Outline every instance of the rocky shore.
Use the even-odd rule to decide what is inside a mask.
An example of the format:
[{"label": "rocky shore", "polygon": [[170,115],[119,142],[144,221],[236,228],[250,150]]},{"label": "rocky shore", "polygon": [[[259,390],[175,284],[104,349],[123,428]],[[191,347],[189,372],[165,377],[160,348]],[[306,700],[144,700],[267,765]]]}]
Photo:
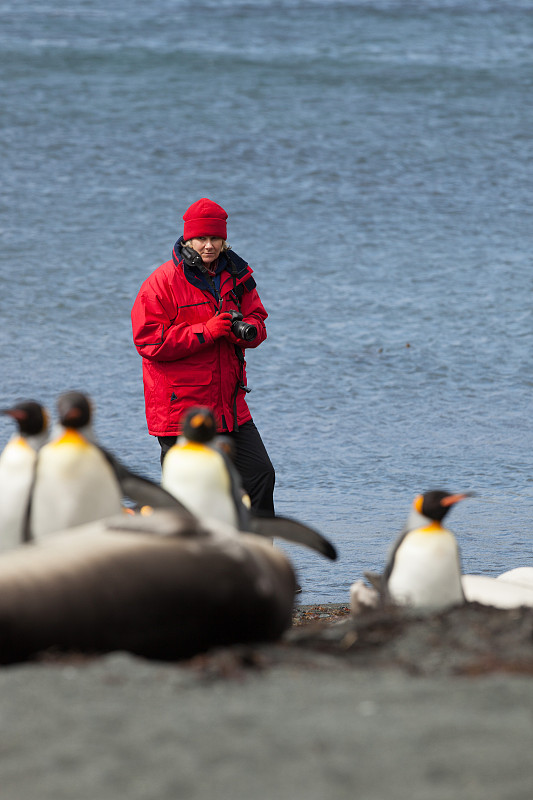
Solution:
[{"label": "rocky shore", "polygon": [[55,800],[177,798],[232,800],[354,800],[529,800],[533,787],[533,609],[499,611],[475,605],[423,618],[385,609],[352,620],[347,605],[296,605],[292,630],[277,644],[227,648],[179,663],[151,663],[120,652],[96,659],[48,654],[37,662],[0,669],[0,775],[2,800]]}]

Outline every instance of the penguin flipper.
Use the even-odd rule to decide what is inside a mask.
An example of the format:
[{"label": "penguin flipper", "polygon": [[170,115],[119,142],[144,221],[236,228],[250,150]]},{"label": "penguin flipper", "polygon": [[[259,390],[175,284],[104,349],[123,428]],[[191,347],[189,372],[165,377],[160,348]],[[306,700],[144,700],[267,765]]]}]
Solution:
[{"label": "penguin flipper", "polygon": [[190,515],[190,519],[172,510],[157,510],[148,515],[136,514],[132,515],[126,514],[121,514],[102,520],[101,525],[106,532],[115,532],[138,533],[142,535],[159,536],[163,538],[208,538],[210,533],[200,520]]},{"label": "penguin flipper", "polygon": [[101,447],[100,449],[112,468],[124,496],[129,497],[138,507],[149,506],[155,509],[166,509],[175,511],[183,517],[191,520],[195,519],[194,515],[176,498],[161,486],[153,481],[130,470],[108,451]]},{"label": "penguin flipper", "polygon": [[403,528],[400,534],[394,543],[389,553],[388,558],[382,577],[382,587],[386,587],[394,566],[397,551],[411,529],[407,523]]},{"label": "penguin flipper", "polygon": [[226,452],[219,448],[213,447],[220,455],[224,462],[230,479],[231,493],[237,517],[237,526],[239,530],[246,531],[249,526],[249,520],[250,514],[248,509],[243,502],[242,498],[244,492],[240,475],[231,459]]},{"label": "penguin flipper", "polygon": [[377,592],[378,599],[381,606],[387,606],[393,604],[388,588],[387,580],[384,574],[377,573],[372,571],[364,571],[363,574],[364,578],[370,583],[372,590]]},{"label": "penguin flipper", "polygon": [[121,490],[125,496],[130,498],[138,507],[149,506],[155,509],[168,510],[173,510],[183,517],[191,520],[195,519],[194,515],[176,498],[160,486],[146,478],[133,473],[129,473],[120,480]]},{"label": "penguin flipper", "polygon": [[273,538],[281,538],[294,543],[304,545],[318,552],[330,560],[337,560],[337,552],[334,546],[320,533],[298,521],[282,516],[267,517],[257,516],[252,516],[250,522],[250,531],[258,535]]},{"label": "penguin flipper", "polygon": [[363,574],[372,587],[381,592],[383,585],[383,576],[379,573],[369,571],[365,571]]}]

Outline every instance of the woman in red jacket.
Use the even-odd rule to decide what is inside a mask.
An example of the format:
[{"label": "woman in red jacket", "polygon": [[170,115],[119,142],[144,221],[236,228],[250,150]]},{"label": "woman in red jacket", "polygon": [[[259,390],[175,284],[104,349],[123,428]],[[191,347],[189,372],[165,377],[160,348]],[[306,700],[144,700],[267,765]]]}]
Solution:
[{"label": "woman in red jacket", "polygon": [[265,321],[267,314],[258,295],[250,266],[226,246],[227,214],[221,206],[204,197],[188,208],[184,215],[184,234],[175,244],[171,260],[161,265],[142,284],[132,310],[133,340],[142,358],[146,415],[149,433],[158,437],[161,447],[161,460],[180,434],[183,416],[191,406],[202,405],[212,409],[218,421],[218,430],[233,440],[236,464],[255,511],[273,516],[274,470],[245,400],[247,391],[244,349],[258,346],[266,337]]}]

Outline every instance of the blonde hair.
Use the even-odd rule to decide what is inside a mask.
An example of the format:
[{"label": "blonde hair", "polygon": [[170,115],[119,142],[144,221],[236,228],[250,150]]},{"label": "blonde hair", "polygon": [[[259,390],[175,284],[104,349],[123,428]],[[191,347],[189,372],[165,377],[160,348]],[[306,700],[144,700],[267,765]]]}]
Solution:
[{"label": "blonde hair", "polygon": [[[231,249],[231,246],[224,240],[221,248],[221,252]],[[194,249],[192,245],[192,239],[190,239],[182,243],[182,247],[183,246],[191,247],[193,249]],[[210,237],[213,238],[222,238],[220,237]],[[203,238],[201,237],[193,237],[196,238]]]}]

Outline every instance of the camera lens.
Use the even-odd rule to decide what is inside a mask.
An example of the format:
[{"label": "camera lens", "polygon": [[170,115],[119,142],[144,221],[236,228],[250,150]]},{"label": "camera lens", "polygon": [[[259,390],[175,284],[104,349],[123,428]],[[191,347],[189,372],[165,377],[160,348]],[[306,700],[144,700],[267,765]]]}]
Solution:
[{"label": "camera lens", "polygon": [[246,341],[250,341],[254,339],[257,335],[257,328],[253,325],[244,322],[239,320],[235,320],[232,325],[232,331],[236,337]]},{"label": "camera lens", "polygon": [[238,335],[242,339],[246,341],[250,341],[256,338],[257,334],[257,328],[253,325],[242,322],[239,326],[240,326],[240,331]]}]

